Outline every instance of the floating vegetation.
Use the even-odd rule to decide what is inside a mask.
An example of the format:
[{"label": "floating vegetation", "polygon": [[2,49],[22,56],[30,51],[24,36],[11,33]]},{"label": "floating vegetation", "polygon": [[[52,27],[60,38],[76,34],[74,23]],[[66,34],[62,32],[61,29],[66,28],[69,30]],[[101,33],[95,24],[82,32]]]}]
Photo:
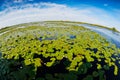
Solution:
[{"label": "floating vegetation", "polygon": [[[81,27],[73,25],[68,24],[64,24],[68,22],[44,22],[43,21],[44,25],[41,23],[35,23],[38,25],[24,25],[27,27],[21,28],[17,28],[15,25],[15,28],[11,28],[9,31],[4,34],[0,35],[0,51],[2,55],[1,54],[0,63],[0,80],[104,80],[109,79],[108,72],[110,71],[113,72],[109,74],[113,75],[113,79],[115,80],[119,73],[118,72],[119,68],[118,66],[120,58],[119,57],[120,49],[115,46],[115,45],[108,42],[105,38],[94,32],[81,26]],[[52,26],[49,25],[52,24]],[[60,27],[63,26],[65,27]],[[5,30],[7,29],[6,27]]]}]

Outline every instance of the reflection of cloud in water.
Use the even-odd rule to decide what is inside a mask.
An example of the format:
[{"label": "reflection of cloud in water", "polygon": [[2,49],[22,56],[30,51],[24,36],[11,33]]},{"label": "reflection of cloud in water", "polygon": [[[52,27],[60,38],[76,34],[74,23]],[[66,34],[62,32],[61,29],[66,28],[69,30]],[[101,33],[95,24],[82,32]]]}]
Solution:
[{"label": "reflection of cloud in water", "polygon": [[63,5],[52,3],[37,3],[35,4],[27,4],[23,6],[19,7],[15,7],[9,8],[8,9],[1,12],[0,13],[0,27],[2,27],[18,24],[22,23],[38,21],[55,20],[61,20],[78,21],[87,22],[92,23],[99,24],[111,27],[115,26],[116,28],[120,30],[119,26],[117,25],[120,25],[119,21],[120,20],[116,18],[107,11],[106,11],[102,9],[90,6],[85,8],[72,8],[65,5]]},{"label": "reflection of cloud in water", "polygon": [[113,43],[117,45],[116,46],[120,48],[120,44],[119,46],[120,42],[120,33],[114,32],[110,30],[104,28],[100,28],[96,26],[92,26],[87,24],[81,24],[78,26],[83,26],[92,30],[98,33],[107,39],[108,41]]}]

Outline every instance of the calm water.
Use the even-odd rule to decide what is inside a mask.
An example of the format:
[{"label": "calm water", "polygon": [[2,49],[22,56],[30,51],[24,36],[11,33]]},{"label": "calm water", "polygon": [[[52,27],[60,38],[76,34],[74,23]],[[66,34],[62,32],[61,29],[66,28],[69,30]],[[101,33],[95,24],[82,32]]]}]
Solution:
[{"label": "calm water", "polygon": [[106,28],[101,28],[96,26],[92,26],[88,24],[79,24],[79,26],[83,26],[92,30],[93,31],[97,32],[98,33],[104,37],[110,42],[114,43],[119,49],[120,47],[120,33],[116,32],[111,31],[113,30],[104,29]]}]

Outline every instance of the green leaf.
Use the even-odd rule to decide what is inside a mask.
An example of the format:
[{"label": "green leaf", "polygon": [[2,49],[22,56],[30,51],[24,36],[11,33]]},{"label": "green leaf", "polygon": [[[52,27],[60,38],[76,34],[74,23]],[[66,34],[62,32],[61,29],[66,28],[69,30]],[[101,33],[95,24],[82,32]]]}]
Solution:
[{"label": "green leaf", "polygon": [[30,65],[32,62],[31,63],[30,59],[25,59],[27,60],[24,60],[25,65]]},{"label": "green leaf", "polygon": [[35,67],[40,67],[41,66],[41,62],[40,58],[35,58],[34,61]]},{"label": "green leaf", "polygon": [[93,77],[98,77],[98,75],[99,75],[97,71],[95,71],[92,73]]}]

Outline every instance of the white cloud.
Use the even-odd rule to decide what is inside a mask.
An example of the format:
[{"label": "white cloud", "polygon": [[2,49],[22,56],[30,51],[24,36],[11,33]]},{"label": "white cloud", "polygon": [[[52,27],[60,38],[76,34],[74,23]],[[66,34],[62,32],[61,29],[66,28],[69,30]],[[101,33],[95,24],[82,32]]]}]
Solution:
[{"label": "white cloud", "polygon": [[103,25],[110,27],[115,27],[120,30],[119,25],[120,27],[120,23],[118,19],[117,19],[112,15],[108,12],[104,10],[90,6],[83,9],[84,8],[72,8],[65,5],[56,4],[54,3],[40,3],[36,4],[28,4],[21,7],[14,7],[14,9],[12,8],[8,8],[7,10],[0,12],[0,26],[1,28],[7,26],[9,26],[22,23],[38,21],[55,20],[63,20],[76,21],[80,21],[85,22],[98,24]]}]

